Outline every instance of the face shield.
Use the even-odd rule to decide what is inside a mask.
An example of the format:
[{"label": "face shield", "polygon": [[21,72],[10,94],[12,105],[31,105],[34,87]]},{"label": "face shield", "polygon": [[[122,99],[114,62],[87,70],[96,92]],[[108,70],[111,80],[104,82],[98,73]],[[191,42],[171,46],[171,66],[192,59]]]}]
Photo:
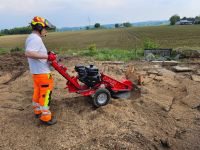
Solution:
[{"label": "face shield", "polygon": [[46,19],[45,20],[46,28],[49,29],[55,29],[57,27],[52,24]]}]

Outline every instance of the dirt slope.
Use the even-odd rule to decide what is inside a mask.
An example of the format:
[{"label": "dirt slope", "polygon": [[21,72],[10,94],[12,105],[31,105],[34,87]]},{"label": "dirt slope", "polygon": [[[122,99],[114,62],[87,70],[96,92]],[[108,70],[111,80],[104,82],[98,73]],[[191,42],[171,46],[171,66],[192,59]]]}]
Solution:
[{"label": "dirt slope", "polygon": [[[136,93],[132,94],[131,98],[127,100],[114,100],[107,106],[96,109],[90,103],[89,98],[81,97],[76,94],[69,94],[65,88],[65,79],[54,70],[55,86],[51,108],[58,121],[56,125],[48,127],[40,124],[38,119],[35,119],[32,111],[31,100],[33,90],[31,77],[27,69],[26,59],[21,54],[17,55],[8,55],[0,58],[1,64],[0,83],[0,149],[6,150],[13,149],[42,149],[57,149],[61,150],[66,149],[91,149],[102,150],[111,149],[120,150],[124,149],[145,150],[160,150],[164,149],[181,150],[195,150],[200,149],[200,86],[199,82],[192,81],[189,75],[184,73],[178,74],[157,65],[140,62],[131,62],[127,65],[107,65],[101,66],[102,62],[94,62],[101,70],[117,79],[128,77],[134,81],[136,73],[141,73],[145,75],[145,84],[142,88],[141,96]],[[74,65],[80,63],[87,64],[92,62],[81,58],[67,58],[64,62],[71,73]],[[127,66],[135,66],[138,71],[128,71]],[[159,76],[155,75],[152,70],[159,72]],[[200,68],[199,66],[195,66],[197,71]]]}]

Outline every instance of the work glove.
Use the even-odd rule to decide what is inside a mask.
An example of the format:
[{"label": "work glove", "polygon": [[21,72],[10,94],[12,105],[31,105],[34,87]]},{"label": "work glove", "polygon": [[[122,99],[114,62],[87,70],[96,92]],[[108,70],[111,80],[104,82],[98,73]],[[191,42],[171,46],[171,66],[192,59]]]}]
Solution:
[{"label": "work glove", "polygon": [[56,54],[52,52],[48,52],[48,61],[52,61],[56,60]]}]

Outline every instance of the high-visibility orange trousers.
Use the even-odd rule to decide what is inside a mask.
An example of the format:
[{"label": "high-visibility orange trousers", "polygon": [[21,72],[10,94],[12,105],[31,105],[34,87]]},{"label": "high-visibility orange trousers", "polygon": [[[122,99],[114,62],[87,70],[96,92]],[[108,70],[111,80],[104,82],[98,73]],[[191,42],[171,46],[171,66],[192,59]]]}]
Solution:
[{"label": "high-visibility orange trousers", "polygon": [[34,92],[32,101],[33,103],[34,113],[37,115],[41,114],[40,120],[48,122],[47,121],[51,120],[51,113],[49,109],[51,99],[51,95],[53,88],[53,79],[51,74],[50,73],[48,74],[34,74],[32,75],[34,83]]}]

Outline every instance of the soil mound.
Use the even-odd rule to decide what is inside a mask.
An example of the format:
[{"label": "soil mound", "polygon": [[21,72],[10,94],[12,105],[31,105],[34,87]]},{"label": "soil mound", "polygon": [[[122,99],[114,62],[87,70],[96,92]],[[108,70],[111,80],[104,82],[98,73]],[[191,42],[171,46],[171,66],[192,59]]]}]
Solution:
[{"label": "soil mound", "polygon": [[[39,120],[35,119],[32,111],[31,100],[33,91],[31,75],[27,69],[26,59],[23,54],[8,54],[0,57],[0,66],[3,75],[0,76],[0,142],[0,149],[59,149],[57,150],[72,149],[77,150],[82,149],[105,150],[109,149],[120,150],[124,149],[145,150],[162,150],[166,149],[181,150],[186,149],[195,150],[200,149],[200,87],[199,82],[193,81],[188,74],[180,73],[175,73],[161,66],[150,64],[143,62],[132,62],[128,64],[104,64],[101,62],[93,61],[80,58],[71,58],[69,62],[66,58],[63,63],[68,67],[68,71],[71,73],[77,63],[88,64],[93,63],[107,74],[119,80],[126,77],[133,81],[137,78],[136,73],[144,75],[144,84],[141,88],[141,94],[134,93],[128,100],[117,99],[113,99],[111,103],[103,107],[97,109],[92,106],[88,97],[82,97],[76,94],[71,94],[65,89],[66,83],[65,79],[55,71],[53,71],[55,86],[52,97],[53,98],[51,109],[53,113],[57,118],[58,122],[56,125],[48,127],[40,124]],[[21,69],[26,71],[19,76],[14,80],[10,80],[13,78],[12,73]],[[134,66],[135,72],[126,70]],[[3,84],[8,81],[10,84]]]}]

